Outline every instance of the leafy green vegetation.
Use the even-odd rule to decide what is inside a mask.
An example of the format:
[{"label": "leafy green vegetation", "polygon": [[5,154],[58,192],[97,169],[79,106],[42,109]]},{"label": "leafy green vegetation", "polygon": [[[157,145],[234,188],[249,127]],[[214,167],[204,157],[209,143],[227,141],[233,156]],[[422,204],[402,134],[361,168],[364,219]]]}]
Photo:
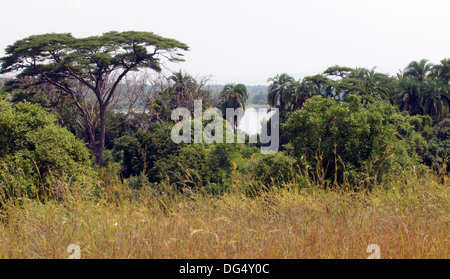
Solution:
[{"label": "leafy green vegetation", "polygon": [[0,100],[0,186],[6,195],[20,196],[21,192],[31,197],[38,197],[40,188],[49,188],[53,178],[59,178],[66,176],[73,181],[81,181],[87,177],[95,175],[89,152],[82,141],[78,139],[66,129],[55,124],[56,117],[46,112],[43,108],[36,104],[20,103],[14,106],[9,102]]},{"label": "leafy green vegetation", "polygon": [[[139,79],[130,74],[142,74],[146,68],[159,73],[164,63],[160,58],[166,56],[169,62],[182,62],[180,50],[189,50],[185,44],[146,32],[110,32],[100,36],[78,39],[69,34],[48,34],[31,36],[8,47],[2,60],[1,73],[16,73],[15,77],[0,86],[0,219],[29,213],[27,206],[53,210],[61,203],[65,208],[88,209],[83,218],[90,218],[100,210],[116,205],[122,215],[130,208],[149,210],[168,222],[165,213],[178,211],[177,206],[199,210],[204,220],[211,221],[207,212],[219,207],[224,215],[231,201],[236,202],[236,208],[255,205],[260,220],[273,215],[267,211],[281,212],[280,218],[291,223],[290,206],[302,207],[307,201],[306,211],[324,210],[318,215],[330,217],[329,206],[309,201],[314,199],[332,202],[350,199],[355,211],[368,212],[365,204],[355,205],[352,197],[365,200],[381,212],[373,223],[380,224],[385,209],[395,209],[403,194],[409,203],[403,205],[416,213],[418,204],[423,203],[428,189],[419,181],[427,181],[437,208],[448,204],[448,179],[450,148],[450,61],[445,59],[435,66],[426,60],[413,61],[394,77],[375,70],[334,65],[317,74],[297,79],[284,72],[268,79],[268,85],[254,87],[233,83],[214,88],[182,71],[172,73],[169,77],[158,76],[153,79]],[[260,148],[266,144],[261,134],[252,142],[247,134],[243,142],[226,143],[225,136],[223,142],[207,143],[205,139],[221,134],[215,128],[200,135],[202,142],[195,142],[194,128],[198,125],[204,130],[215,120],[227,130],[231,124],[225,109],[244,109],[251,104],[278,108],[280,115],[280,146],[276,154],[261,154]],[[187,123],[191,129],[192,143],[175,143],[171,137],[174,126]],[[218,107],[223,115],[214,114],[209,121],[195,116],[195,101],[201,101],[201,112]],[[441,237],[448,237],[448,229],[443,232],[437,230],[433,238],[438,244],[429,249],[439,251],[439,256],[447,256]],[[171,113],[178,108],[185,108],[194,118],[176,120]],[[438,210],[429,213],[444,220],[448,209]],[[434,224],[435,228],[446,227],[448,219]],[[399,228],[395,215],[390,220],[393,228]],[[339,205],[334,208],[345,213],[348,207]],[[235,115],[233,129],[237,129],[239,115]],[[60,213],[66,218],[75,218],[69,213]],[[0,225],[0,237],[7,235]],[[26,229],[25,224],[17,223],[18,227]],[[4,251],[0,243],[0,257]],[[271,134],[273,126],[266,129]],[[253,226],[264,231],[259,225]]]},{"label": "leafy green vegetation", "polygon": [[[325,169],[324,178],[332,181],[337,184],[347,180],[353,185],[364,183],[369,187],[374,183],[370,180],[366,181],[364,179],[381,179],[387,175],[394,176],[403,170],[419,166],[417,151],[426,146],[426,142],[419,133],[415,131],[411,123],[413,121],[412,117],[406,114],[402,114],[392,105],[380,102],[371,103],[364,105],[361,101],[361,97],[354,95],[349,95],[346,102],[337,102],[329,98],[316,96],[307,101],[302,109],[293,112],[284,126],[285,131],[290,143],[291,152],[296,158],[305,160],[311,164],[311,168],[315,170],[320,167]],[[413,120],[423,122],[423,118]]]}]

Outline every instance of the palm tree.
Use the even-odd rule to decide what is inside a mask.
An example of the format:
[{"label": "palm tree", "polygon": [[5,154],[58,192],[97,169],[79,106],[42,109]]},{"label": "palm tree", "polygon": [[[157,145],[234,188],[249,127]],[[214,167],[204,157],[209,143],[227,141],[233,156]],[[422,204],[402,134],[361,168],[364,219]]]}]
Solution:
[{"label": "palm tree", "polygon": [[187,100],[193,99],[192,98],[192,96],[197,89],[197,85],[195,80],[193,77],[186,73],[184,73],[180,70],[179,72],[176,72],[172,74],[168,79],[174,83],[172,87],[172,88],[177,95],[181,105]]},{"label": "palm tree", "polygon": [[397,97],[395,101],[401,110],[407,111],[412,115],[418,114],[422,114],[421,103],[420,88],[419,84],[417,80],[410,76],[404,76],[398,80],[397,85]]},{"label": "palm tree", "polygon": [[315,93],[315,89],[314,85],[308,80],[303,79],[303,80],[296,81],[292,83],[286,92],[286,110],[293,111],[302,108],[305,101],[309,98]]},{"label": "palm tree", "polygon": [[417,81],[421,82],[426,78],[428,77],[431,72],[433,66],[430,62],[429,64],[427,59],[423,59],[418,62],[417,61],[413,61],[405,68],[404,75],[406,76],[410,76],[414,77]]},{"label": "palm tree", "polygon": [[431,79],[431,78],[424,81],[422,90],[421,103],[423,108],[423,112],[429,115],[436,120],[440,120],[444,118],[448,115],[449,111],[449,105],[450,95],[446,91],[446,87],[442,80],[435,78]]},{"label": "palm tree", "polygon": [[[358,67],[356,68],[351,70],[349,77],[352,78],[358,79],[360,80],[364,80],[364,79],[369,72],[369,70],[365,68],[362,68]],[[372,70],[374,70],[373,68]]]},{"label": "palm tree", "polygon": [[[248,98],[248,93],[245,85],[232,83],[224,86],[224,87],[219,96],[219,105],[224,112],[228,108],[232,108],[234,109],[241,108],[245,110],[245,103]],[[238,126],[238,118],[234,123],[235,127],[233,128],[236,130]]]},{"label": "palm tree", "polygon": [[371,97],[379,100],[383,100],[388,98],[390,91],[391,79],[385,74],[375,72],[375,67],[371,70],[366,72],[364,78],[364,88],[365,94]]},{"label": "palm tree", "polygon": [[405,73],[403,69],[403,71],[401,70],[400,69],[396,75],[396,78],[399,80],[405,76]]},{"label": "palm tree", "polygon": [[440,78],[444,80],[446,86],[450,86],[450,59],[443,59],[442,61],[441,59],[441,64],[434,65],[432,71],[434,77]]},{"label": "palm tree", "polygon": [[277,75],[273,78],[269,78],[268,81],[270,84],[268,90],[268,104],[273,107],[278,107],[280,110],[280,114],[285,109],[287,97],[291,88],[292,84],[295,83],[294,78],[285,73],[281,74],[282,75]]}]

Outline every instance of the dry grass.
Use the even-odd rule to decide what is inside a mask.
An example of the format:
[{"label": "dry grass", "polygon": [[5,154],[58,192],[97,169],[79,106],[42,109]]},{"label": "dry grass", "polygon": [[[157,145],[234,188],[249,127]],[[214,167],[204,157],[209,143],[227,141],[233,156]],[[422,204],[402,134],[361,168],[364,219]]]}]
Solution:
[{"label": "dry grass", "polygon": [[66,250],[69,244],[78,244],[81,248],[81,258],[118,258],[181,259],[193,258],[236,259],[333,258],[366,258],[370,255],[365,250],[370,243],[381,246],[381,258],[450,258],[450,235],[449,231],[450,213],[448,180],[441,184],[432,175],[424,177],[406,177],[383,187],[376,187],[371,193],[326,191],[316,187],[300,190],[294,185],[264,193],[254,198],[247,197],[237,191],[218,197],[209,197],[201,194],[177,195],[169,193],[159,196],[152,195],[150,190],[143,190],[138,194],[132,192],[117,180],[111,180],[98,201],[87,201],[76,195],[71,195],[62,202],[50,201],[43,203],[30,200],[9,203],[1,212],[0,233],[0,258],[68,258]]}]

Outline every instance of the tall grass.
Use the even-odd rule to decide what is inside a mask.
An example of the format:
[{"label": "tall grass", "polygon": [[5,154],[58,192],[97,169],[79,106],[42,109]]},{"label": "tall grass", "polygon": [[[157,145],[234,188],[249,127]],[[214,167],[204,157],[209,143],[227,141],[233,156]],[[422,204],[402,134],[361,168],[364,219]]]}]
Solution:
[{"label": "tall grass", "polygon": [[161,187],[157,193],[153,188],[145,187],[139,190],[132,190],[116,176],[107,171],[102,176],[103,183],[99,184],[96,199],[88,199],[76,189],[82,189],[81,185],[76,185],[72,182],[56,181],[60,193],[65,193],[64,198],[39,201],[25,197],[18,200],[11,199],[2,206],[0,216],[0,258],[68,258],[67,248],[69,244],[78,244],[81,249],[81,258],[148,258],[152,259],[205,258],[229,259],[270,258],[368,258],[366,247],[372,243],[381,247],[381,258],[450,258],[450,213],[448,177],[436,177],[430,174],[418,175],[413,172],[396,177],[382,185],[374,185],[371,191],[346,191],[342,189],[327,189],[317,181],[308,181],[307,187],[300,187],[297,182],[286,183],[281,187],[273,187],[268,191],[261,191],[255,197],[250,197],[239,190],[239,185],[250,183],[247,179],[236,174],[230,191],[220,196],[215,196],[190,191],[180,194],[167,185]]}]

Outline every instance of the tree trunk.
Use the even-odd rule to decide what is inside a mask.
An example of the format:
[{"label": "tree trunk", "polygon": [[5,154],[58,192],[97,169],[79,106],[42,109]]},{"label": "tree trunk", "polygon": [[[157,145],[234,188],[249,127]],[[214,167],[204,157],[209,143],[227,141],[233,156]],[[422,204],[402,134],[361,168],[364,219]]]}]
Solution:
[{"label": "tree trunk", "polygon": [[106,131],[105,132],[106,127],[106,123],[105,114],[106,110],[105,107],[101,106],[100,109],[100,135],[99,142],[97,146],[97,152],[96,161],[99,166],[103,166],[104,158],[105,137]]}]

